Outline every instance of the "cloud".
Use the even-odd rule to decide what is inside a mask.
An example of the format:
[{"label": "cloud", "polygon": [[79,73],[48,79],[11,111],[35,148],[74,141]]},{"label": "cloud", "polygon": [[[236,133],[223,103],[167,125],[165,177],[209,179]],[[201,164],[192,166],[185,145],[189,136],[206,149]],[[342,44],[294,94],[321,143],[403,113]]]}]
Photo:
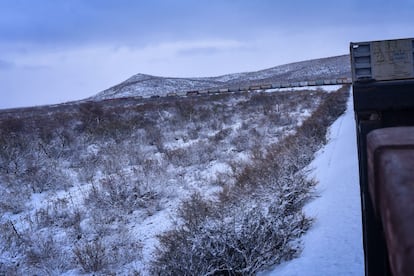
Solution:
[{"label": "cloud", "polygon": [[[31,52],[43,49],[70,48],[100,44],[115,44],[124,46],[145,48],[148,44],[161,44],[167,41],[197,41],[214,38],[242,41],[248,39],[255,41],[258,36],[277,30],[285,30],[289,33],[302,32],[312,33],[317,28],[328,26],[345,27],[354,26],[358,28],[370,25],[378,25],[383,29],[392,23],[404,22],[412,27],[413,18],[410,14],[414,8],[413,0],[378,1],[368,0],[362,2],[358,0],[340,1],[325,0],[317,1],[292,0],[284,1],[262,0],[258,2],[249,0],[202,0],[198,1],[186,0],[158,0],[144,1],[122,0],[76,0],[66,1],[44,0],[20,0],[18,1],[0,1],[0,48],[2,43],[20,43],[26,51]],[[183,56],[206,55],[214,55],[229,50],[213,45],[181,49],[177,53]]]},{"label": "cloud", "polygon": [[219,53],[221,51],[223,51],[224,50],[219,48],[213,47],[199,47],[197,48],[193,48],[180,50],[176,53],[178,53],[178,55],[189,56],[202,55],[207,56]]},{"label": "cloud", "polygon": [[213,40],[207,41],[203,40],[199,41],[197,40],[195,41],[177,41],[179,42],[161,44],[157,47],[163,48],[167,48],[172,49],[175,54],[179,56],[197,56],[201,55],[210,56],[214,54],[217,54],[221,52],[238,50],[242,49],[244,45],[240,42],[235,40]]},{"label": "cloud", "polygon": [[8,70],[13,68],[14,67],[14,63],[4,60],[0,59],[0,70]]},{"label": "cloud", "polygon": [[[137,73],[176,77],[199,77],[258,70],[286,63],[347,53],[350,41],[378,40],[412,36],[413,17],[406,15],[413,10],[404,5],[398,19],[395,11],[385,12],[382,5],[371,8],[367,3],[359,8],[360,1],[355,0],[335,2],[307,2],[295,0],[285,2],[265,0],[259,2],[244,0],[237,1],[223,0],[196,1],[184,0],[169,1],[165,0],[143,1],[122,0],[116,1],[81,0],[65,1],[43,0],[36,1],[21,0],[17,1],[0,1],[0,69],[0,93],[21,94],[20,100],[31,98],[32,105],[85,98],[116,84]],[[6,3],[21,3],[19,8],[3,9]],[[17,101],[8,105],[20,105]]]}]

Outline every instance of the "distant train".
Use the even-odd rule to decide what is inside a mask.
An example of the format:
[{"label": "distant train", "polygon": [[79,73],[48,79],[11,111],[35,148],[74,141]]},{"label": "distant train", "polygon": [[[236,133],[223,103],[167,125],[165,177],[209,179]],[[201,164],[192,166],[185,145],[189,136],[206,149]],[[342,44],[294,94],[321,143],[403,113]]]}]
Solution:
[{"label": "distant train", "polygon": [[180,96],[184,95],[189,96],[208,94],[213,94],[231,92],[242,92],[264,90],[299,87],[316,86],[333,85],[352,84],[352,78],[336,78],[338,79],[314,80],[307,81],[289,82],[285,82],[268,84],[261,84],[246,86],[235,87],[225,88],[216,88],[200,90],[193,90],[182,93],[170,93],[166,96],[173,96],[171,95]]},{"label": "distant train", "polygon": [[[260,91],[285,88],[303,87],[316,86],[333,85],[352,84],[352,78],[336,78],[338,79],[320,80],[314,80],[290,82],[271,83],[237,86],[217,88],[212,88],[199,90],[181,91],[169,92],[163,95],[152,95],[144,96],[138,95],[130,97],[120,98],[111,98],[103,99],[101,100],[106,102],[110,101],[116,101],[122,99],[128,99],[132,98],[137,99],[157,99],[161,97],[167,98],[192,96],[213,94],[226,93],[246,92],[253,91]],[[0,110],[3,113],[9,113],[20,112],[23,110],[27,111],[40,109],[46,106],[50,107],[61,108],[64,106],[70,106],[78,104],[78,101],[77,101],[58,104],[23,108],[15,108]],[[94,102],[94,100],[89,99],[81,101],[85,103]]]}]

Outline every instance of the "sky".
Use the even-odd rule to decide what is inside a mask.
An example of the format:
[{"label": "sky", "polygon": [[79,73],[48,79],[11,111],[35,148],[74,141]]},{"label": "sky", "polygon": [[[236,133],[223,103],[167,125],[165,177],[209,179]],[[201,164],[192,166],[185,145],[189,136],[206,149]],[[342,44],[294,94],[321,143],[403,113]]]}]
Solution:
[{"label": "sky", "polygon": [[137,73],[173,77],[203,77],[258,70],[297,61],[347,54],[350,42],[414,37],[414,0],[322,0],[318,1],[296,0],[80,0],[0,0],[0,109],[59,103],[87,98],[123,81]]}]

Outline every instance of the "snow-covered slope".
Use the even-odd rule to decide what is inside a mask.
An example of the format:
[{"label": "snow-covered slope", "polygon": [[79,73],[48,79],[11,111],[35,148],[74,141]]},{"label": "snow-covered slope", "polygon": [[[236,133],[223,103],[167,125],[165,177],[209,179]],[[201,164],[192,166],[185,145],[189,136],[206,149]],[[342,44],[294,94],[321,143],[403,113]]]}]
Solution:
[{"label": "snow-covered slope", "polygon": [[[287,180],[272,174],[262,179],[261,173],[273,171],[282,159],[286,168],[308,164],[313,149],[304,153],[309,159],[293,157],[309,139],[293,140],[291,134],[314,114],[321,116],[327,113],[315,111],[322,105],[332,107],[332,96],[346,98],[348,87],[338,94],[326,93],[322,90],[282,91],[275,93],[225,93],[208,97],[180,97],[161,100],[142,100],[134,98],[27,109],[11,112],[0,112],[0,138],[3,144],[0,162],[0,275],[78,275],[85,273],[131,275],[129,274],[152,275],[153,262],[161,259],[160,255],[178,257],[173,261],[181,267],[191,263],[192,256],[199,256],[216,245],[241,244],[242,252],[252,251],[249,246],[257,247],[259,241],[270,244],[268,230],[282,235],[272,235],[277,239],[292,232],[296,240],[308,224],[308,219],[292,214],[292,210],[301,209],[307,189],[301,176],[286,172]],[[304,246],[292,240],[283,250],[267,251],[269,263],[264,263],[262,251],[258,254],[261,270],[277,262],[279,253],[287,259],[299,247],[304,249],[302,257],[286,264],[274,272],[283,275],[335,275],[360,274],[362,262],[355,137],[351,103],[348,102],[348,112],[331,127],[330,141],[311,166],[315,167],[315,176],[321,183],[317,186],[320,196],[307,207],[308,216],[315,217],[315,222],[304,240]],[[163,240],[158,238],[185,219],[179,210],[190,210],[190,218],[197,217],[196,229],[213,229],[213,232],[198,232],[194,240],[206,240],[211,246],[198,243],[195,254],[187,254],[188,260],[181,254],[162,253],[156,250]],[[277,144],[285,139],[298,146],[279,157]],[[190,206],[189,197],[199,194],[204,196]],[[203,211],[217,203],[220,208],[206,215]],[[133,81],[145,81],[149,76],[139,75]],[[259,184],[259,188],[233,188]],[[313,117],[314,122],[323,122],[320,117]],[[263,155],[273,149],[276,155]],[[281,213],[272,207],[283,206]],[[303,189],[289,189],[295,184]],[[181,248],[183,244],[174,244],[174,248]],[[292,199],[291,195],[298,195],[297,201]],[[91,264],[85,260],[97,260]],[[250,240],[246,243],[232,242]]]},{"label": "snow-covered slope", "polygon": [[99,93],[90,99],[97,100],[115,98],[139,96],[148,97],[154,95],[164,95],[171,93],[182,91],[198,90],[223,87],[227,88],[259,84],[266,84],[280,82],[284,82],[308,80],[327,79],[350,77],[350,64],[348,55],[339,56],[312,60],[287,64],[255,72],[251,72],[231,74],[216,77],[194,78],[174,78],[154,76],[142,74],[135,75],[123,82]]},{"label": "snow-covered slope", "polygon": [[347,112],[332,125],[330,131],[329,142],[319,153],[311,165],[314,169],[314,176],[319,182],[317,187],[318,197],[306,206],[305,210],[307,214],[315,219],[314,225],[304,237],[304,249],[300,257],[277,267],[274,271],[263,275],[277,275],[289,276],[298,275],[310,276],[329,275],[364,275],[364,270],[360,204],[358,170],[358,163],[356,145],[355,125],[353,116],[352,97],[350,97]]}]

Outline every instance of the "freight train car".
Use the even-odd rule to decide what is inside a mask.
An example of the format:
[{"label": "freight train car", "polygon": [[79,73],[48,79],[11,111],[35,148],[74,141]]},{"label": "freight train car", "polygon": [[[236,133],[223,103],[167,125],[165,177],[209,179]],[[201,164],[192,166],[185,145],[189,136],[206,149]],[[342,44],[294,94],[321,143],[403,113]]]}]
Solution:
[{"label": "freight train car", "polygon": [[364,250],[365,266],[365,274],[369,276],[408,275],[414,275],[414,138],[414,38],[406,39],[350,43],[354,106],[356,121],[360,182]]}]

